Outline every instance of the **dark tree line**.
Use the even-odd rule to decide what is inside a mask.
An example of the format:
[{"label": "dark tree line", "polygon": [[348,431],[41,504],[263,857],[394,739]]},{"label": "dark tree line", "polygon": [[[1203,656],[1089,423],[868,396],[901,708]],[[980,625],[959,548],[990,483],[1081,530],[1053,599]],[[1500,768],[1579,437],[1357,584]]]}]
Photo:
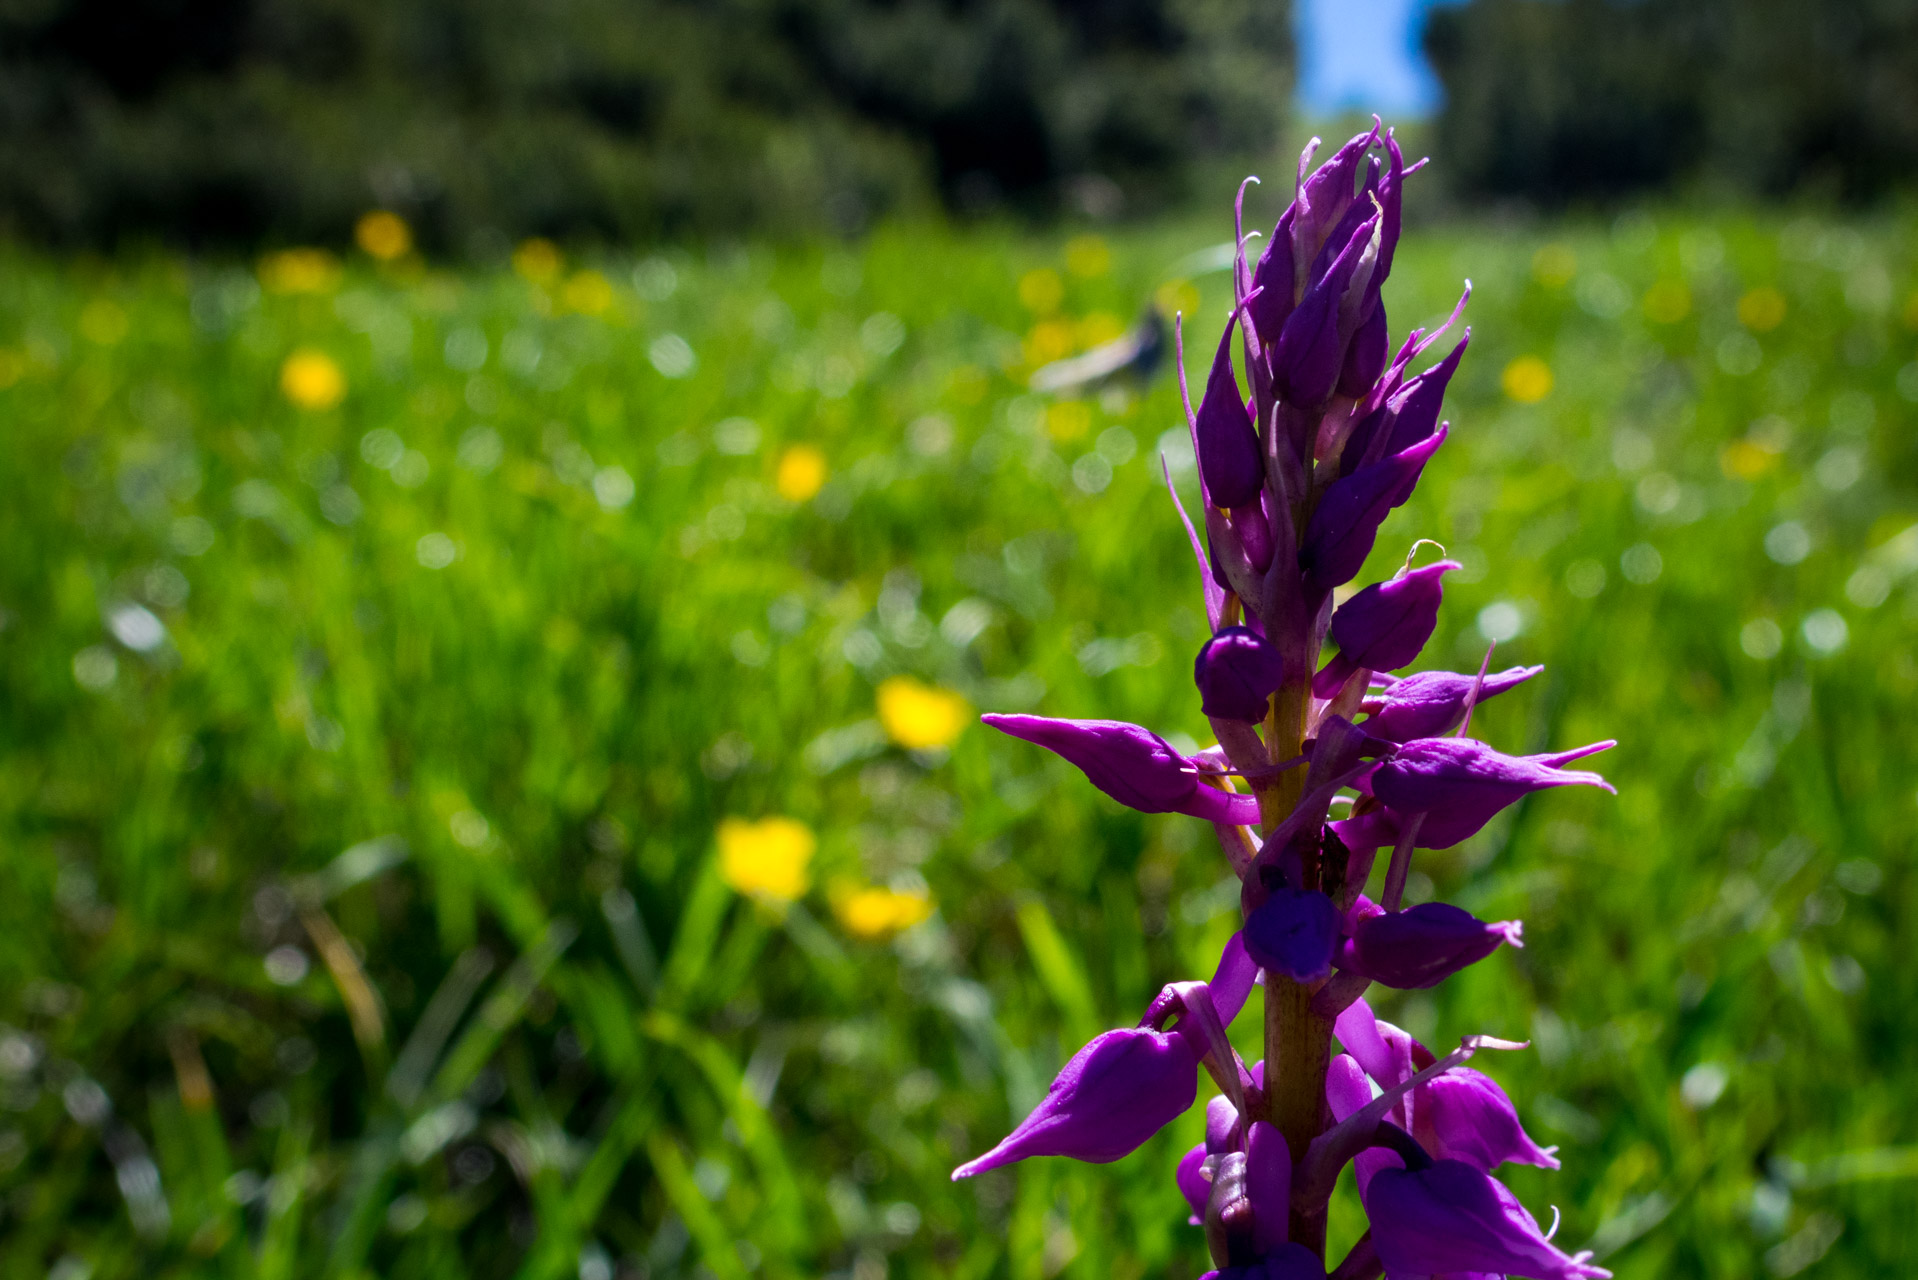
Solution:
[{"label": "dark tree line", "polygon": [[1670,185],[1704,184],[1767,197],[1808,190],[1849,199],[1867,198],[1907,181],[1918,166],[1918,3],[1913,0],[1476,0],[1430,13],[1423,42],[1447,95],[1436,139],[1455,182],[1469,193],[1524,196],[1548,204]]},{"label": "dark tree line", "polygon": [[763,228],[853,227],[883,210],[942,202],[958,207],[1146,204],[1176,197],[1196,161],[1262,150],[1274,141],[1290,96],[1292,44],[1287,0],[0,0],[0,219],[16,233],[58,243],[108,244],[128,237],[239,243],[340,234],[357,213],[376,203],[405,211],[438,248],[460,250],[482,231],[623,237]]}]

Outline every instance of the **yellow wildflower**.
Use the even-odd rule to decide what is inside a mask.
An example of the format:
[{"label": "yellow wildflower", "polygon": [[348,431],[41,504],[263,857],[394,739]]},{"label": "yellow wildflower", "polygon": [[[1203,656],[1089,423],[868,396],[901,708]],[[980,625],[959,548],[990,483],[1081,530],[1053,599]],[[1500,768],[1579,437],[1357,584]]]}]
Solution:
[{"label": "yellow wildflower", "polygon": [[1691,311],[1692,301],[1689,289],[1683,282],[1669,279],[1655,282],[1643,297],[1643,310],[1648,319],[1661,324],[1675,323],[1684,318]]},{"label": "yellow wildflower", "polygon": [[1785,318],[1787,310],[1786,298],[1776,289],[1766,285],[1751,290],[1741,297],[1737,306],[1737,314],[1740,321],[1747,328],[1757,332],[1766,332],[1776,328]]},{"label": "yellow wildflower", "polygon": [[1555,376],[1545,361],[1536,356],[1520,356],[1508,364],[1502,374],[1501,382],[1506,395],[1517,403],[1532,404],[1542,400],[1552,391]]},{"label": "yellow wildflower", "polygon": [[260,262],[258,273],[262,286],[270,292],[283,293],[322,293],[331,291],[339,282],[341,272],[339,264],[332,254],[318,248],[291,248],[266,255]]},{"label": "yellow wildflower", "polygon": [[413,239],[410,227],[400,215],[388,210],[374,210],[366,213],[358,221],[355,228],[355,241],[366,254],[382,261],[391,261],[407,254],[412,249]]},{"label": "yellow wildflower", "polygon": [[903,892],[883,887],[872,886],[858,889],[849,889],[835,896],[833,906],[836,917],[848,932],[861,939],[872,940],[883,938],[917,925],[930,915],[932,906],[929,896],[922,890]]},{"label": "yellow wildflower", "polygon": [[1088,433],[1092,420],[1091,409],[1082,401],[1068,400],[1057,402],[1047,408],[1045,418],[1047,434],[1055,441],[1067,443],[1080,439]]},{"label": "yellow wildflower", "polygon": [[810,828],[793,818],[773,816],[754,822],[733,818],[722,819],[717,831],[721,879],[738,892],[778,903],[789,903],[803,895],[808,887],[808,867],[816,849],[816,839]]},{"label": "yellow wildflower", "polygon": [[950,747],[974,718],[972,709],[962,696],[952,691],[929,685],[908,676],[893,676],[882,682],[877,691],[877,708],[880,721],[890,740],[910,750],[921,750]]},{"label": "yellow wildflower", "polygon": [[562,294],[563,302],[568,309],[587,315],[598,315],[608,310],[614,302],[614,293],[611,285],[601,273],[591,270],[584,270],[576,273],[567,280]]},{"label": "yellow wildflower", "polygon": [[311,349],[301,349],[288,357],[281,367],[280,386],[287,399],[300,408],[308,410],[323,410],[332,408],[341,402],[347,390],[344,375],[337,363],[323,352]]},{"label": "yellow wildflower", "polygon": [[1103,275],[1111,268],[1111,251],[1103,239],[1095,235],[1083,235],[1074,238],[1067,243],[1065,253],[1067,269],[1074,275],[1084,278],[1093,278]]},{"label": "yellow wildflower", "polygon": [[514,270],[525,279],[536,285],[547,285],[557,278],[562,268],[562,260],[558,249],[552,242],[535,236],[521,242],[513,252],[512,263]]},{"label": "yellow wildflower", "polygon": [[1041,268],[1026,273],[1019,281],[1018,292],[1021,302],[1030,310],[1041,315],[1056,311],[1061,304],[1064,296],[1063,282],[1056,271]]},{"label": "yellow wildflower", "polygon": [[784,450],[777,465],[775,486],[781,496],[792,502],[803,502],[815,496],[823,486],[828,474],[828,463],[823,453],[816,447],[805,444],[796,444]]}]

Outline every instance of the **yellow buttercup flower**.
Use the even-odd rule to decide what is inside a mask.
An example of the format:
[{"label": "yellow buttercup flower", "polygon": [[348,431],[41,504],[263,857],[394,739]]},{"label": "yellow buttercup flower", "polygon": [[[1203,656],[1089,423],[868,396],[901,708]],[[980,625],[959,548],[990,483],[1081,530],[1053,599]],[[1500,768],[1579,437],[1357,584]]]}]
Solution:
[{"label": "yellow buttercup flower", "polygon": [[332,254],[318,248],[291,248],[266,255],[260,262],[258,273],[262,286],[270,292],[283,293],[322,293],[331,291],[339,283],[341,272],[339,264]]},{"label": "yellow buttercup flower", "polygon": [[932,913],[930,897],[923,891],[904,892],[873,886],[844,892],[834,898],[834,912],[843,927],[857,938],[872,940],[886,937],[921,923]]},{"label": "yellow buttercup flower", "polygon": [[908,676],[893,676],[882,682],[877,691],[878,716],[888,738],[911,751],[950,747],[974,718],[972,709],[965,699],[955,692],[929,685]]},{"label": "yellow buttercup flower", "polygon": [[1783,322],[1787,313],[1787,302],[1781,292],[1769,286],[1761,286],[1751,290],[1742,296],[1737,305],[1737,315],[1743,326],[1758,332],[1766,332],[1776,328]]},{"label": "yellow buttercup flower", "polygon": [[791,502],[804,502],[816,495],[824,485],[828,474],[828,464],[824,454],[816,447],[805,444],[797,444],[787,448],[781,456],[777,465],[775,487],[781,496]]},{"label": "yellow buttercup flower", "polygon": [[512,254],[512,268],[523,278],[536,285],[549,284],[559,276],[563,264],[559,250],[552,242],[543,238],[536,237],[521,241]]},{"label": "yellow buttercup flower", "polygon": [[1508,397],[1519,403],[1530,404],[1543,400],[1553,389],[1554,376],[1548,364],[1538,357],[1529,355],[1517,358],[1505,367],[1501,380],[1503,389]]},{"label": "yellow buttercup flower", "polygon": [[614,291],[609,281],[601,273],[591,270],[583,270],[572,275],[563,287],[562,300],[568,309],[585,315],[599,315],[608,310],[614,302]]},{"label": "yellow buttercup flower", "polygon": [[795,819],[774,815],[755,822],[734,818],[723,819],[717,830],[720,875],[727,884],[740,893],[780,903],[788,903],[804,895],[809,884],[808,869],[818,843],[810,828]]},{"label": "yellow buttercup flower", "polygon": [[355,241],[365,253],[382,261],[391,261],[407,254],[412,249],[413,239],[410,227],[400,215],[388,210],[372,210],[361,216],[355,227]]},{"label": "yellow buttercup flower", "polygon": [[280,385],[283,393],[296,407],[315,411],[329,409],[339,404],[344,397],[347,389],[344,375],[337,363],[323,352],[311,349],[302,349],[291,354],[281,366]]}]

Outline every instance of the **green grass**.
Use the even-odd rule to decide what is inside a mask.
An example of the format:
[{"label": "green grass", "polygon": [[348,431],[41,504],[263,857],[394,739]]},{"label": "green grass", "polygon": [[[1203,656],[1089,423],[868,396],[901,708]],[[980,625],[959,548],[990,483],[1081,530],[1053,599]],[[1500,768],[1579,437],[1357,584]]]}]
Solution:
[{"label": "green grass", "polygon": [[[1160,983],[1205,974],[1233,920],[1224,864],[1198,823],[1122,812],[1057,761],[975,726],[945,755],[891,749],[873,730],[875,685],[900,672],[964,693],[974,707],[1127,718],[1198,739],[1204,728],[1186,675],[1202,621],[1192,563],[1158,477],[1157,441],[1180,421],[1172,385],[1093,407],[1084,436],[1056,443],[1019,384],[1022,272],[1064,265],[1063,238],[893,228],[852,252],[748,249],[596,264],[614,284],[610,311],[572,315],[512,273],[348,270],[333,289],[261,296],[245,270],[167,260],[59,262],[13,253],[0,273],[0,618],[0,1269],[9,1275],[291,1277],[1195,1276],[1206,1264],[1170,1175],[1199,1118],[1106,1168],[1041,1161],[955,1186],[947,1171],[999,1138],[1091,1028],[1133,1022]],[[1600,763],[1620,794],[1541,794],[1462,848],[1422,858],[1413,890],[1526,923],[1526,941],[1429,994],[1381,997],[1381,1011],[1438,1045],[1477,1030],[1534,1042],[1489,1064],[1566,1169],[1509,1179],[1534,1211],[1564,1209],[1563,1242],[1598,1241],[1620,1276],[1894,1275],[1913,1253],[1914,968],[1918,565],[1918,469],[1908,224],[1662,215],[1603,225],[1415,229],[1387,294],[1396,329],[1442,316],[1469,274],[1475,342],[1448,402],[1455,435],[1381,541],[1371,578],[1424,535],[1461,558],[1429,660],[1463,667],[1517,625],[1499,660],[1547,663],[1545,676],[1483,708],[1474,728],[1512,751],[1619,738]],[[812,892],[783,917],[728,890],[713,862],[717,821],[786,814],[817,830]],[[1119,233],[1109,273],[1066,278],[1065,315],[1131,315],[1179,256],[1223,238],[1224,217]],[[886,943],[849,936],[831,908],[838,881],[928,888],[934,919]],[[281,362],[303,347],[336,360],[349,390],[336,409],[298,410],[279,391]],[[823,450],[832,478],[810,502],[778,497],[775,461],[794,443]],[[1500,373],[1526,354],[1548,361],[1555,385],[1536,405],[1509,400]],[[1783,324],[1740,338],[1737,302],[1758,285],[1783,293]],[[1225,280],[1203,277],[1195,364],[1217,338]]]}]

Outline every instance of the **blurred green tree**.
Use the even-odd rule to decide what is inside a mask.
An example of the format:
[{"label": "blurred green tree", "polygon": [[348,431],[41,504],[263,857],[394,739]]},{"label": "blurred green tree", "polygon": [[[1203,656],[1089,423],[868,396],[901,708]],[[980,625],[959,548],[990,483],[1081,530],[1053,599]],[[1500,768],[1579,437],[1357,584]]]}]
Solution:
[{"label": "blurred green tree", "polygon": [[108,243],[139,235],[195,243],[338,237],[368,205],[392,206],[415,219],[432,247],[465,250],[484,234],[628,237],[761,227],[857,229],[878,211],[919,206],[1077,208],[1096,215],[1172,197],[1196,160],[1263,151],[1275,138],[1290,91],[1291,34],[1286,0],[637,0],[418,0],[395,6],[352,0],[11,0],[0,8],[0,214],[17,233],[56,243]]},{"label": "blurred green tree", "polygon": [[1431,12],[1423,43],[1446,92],[1437,141],[1454,181],[1468,193],[1518,195],[1550,204],[1693,181],[1769,197],[1809,189],[1853,199],[1876,195],[1908,178],[1918,164],[1918,5],[1882,0],[1562,0],[1476,0]]}]

